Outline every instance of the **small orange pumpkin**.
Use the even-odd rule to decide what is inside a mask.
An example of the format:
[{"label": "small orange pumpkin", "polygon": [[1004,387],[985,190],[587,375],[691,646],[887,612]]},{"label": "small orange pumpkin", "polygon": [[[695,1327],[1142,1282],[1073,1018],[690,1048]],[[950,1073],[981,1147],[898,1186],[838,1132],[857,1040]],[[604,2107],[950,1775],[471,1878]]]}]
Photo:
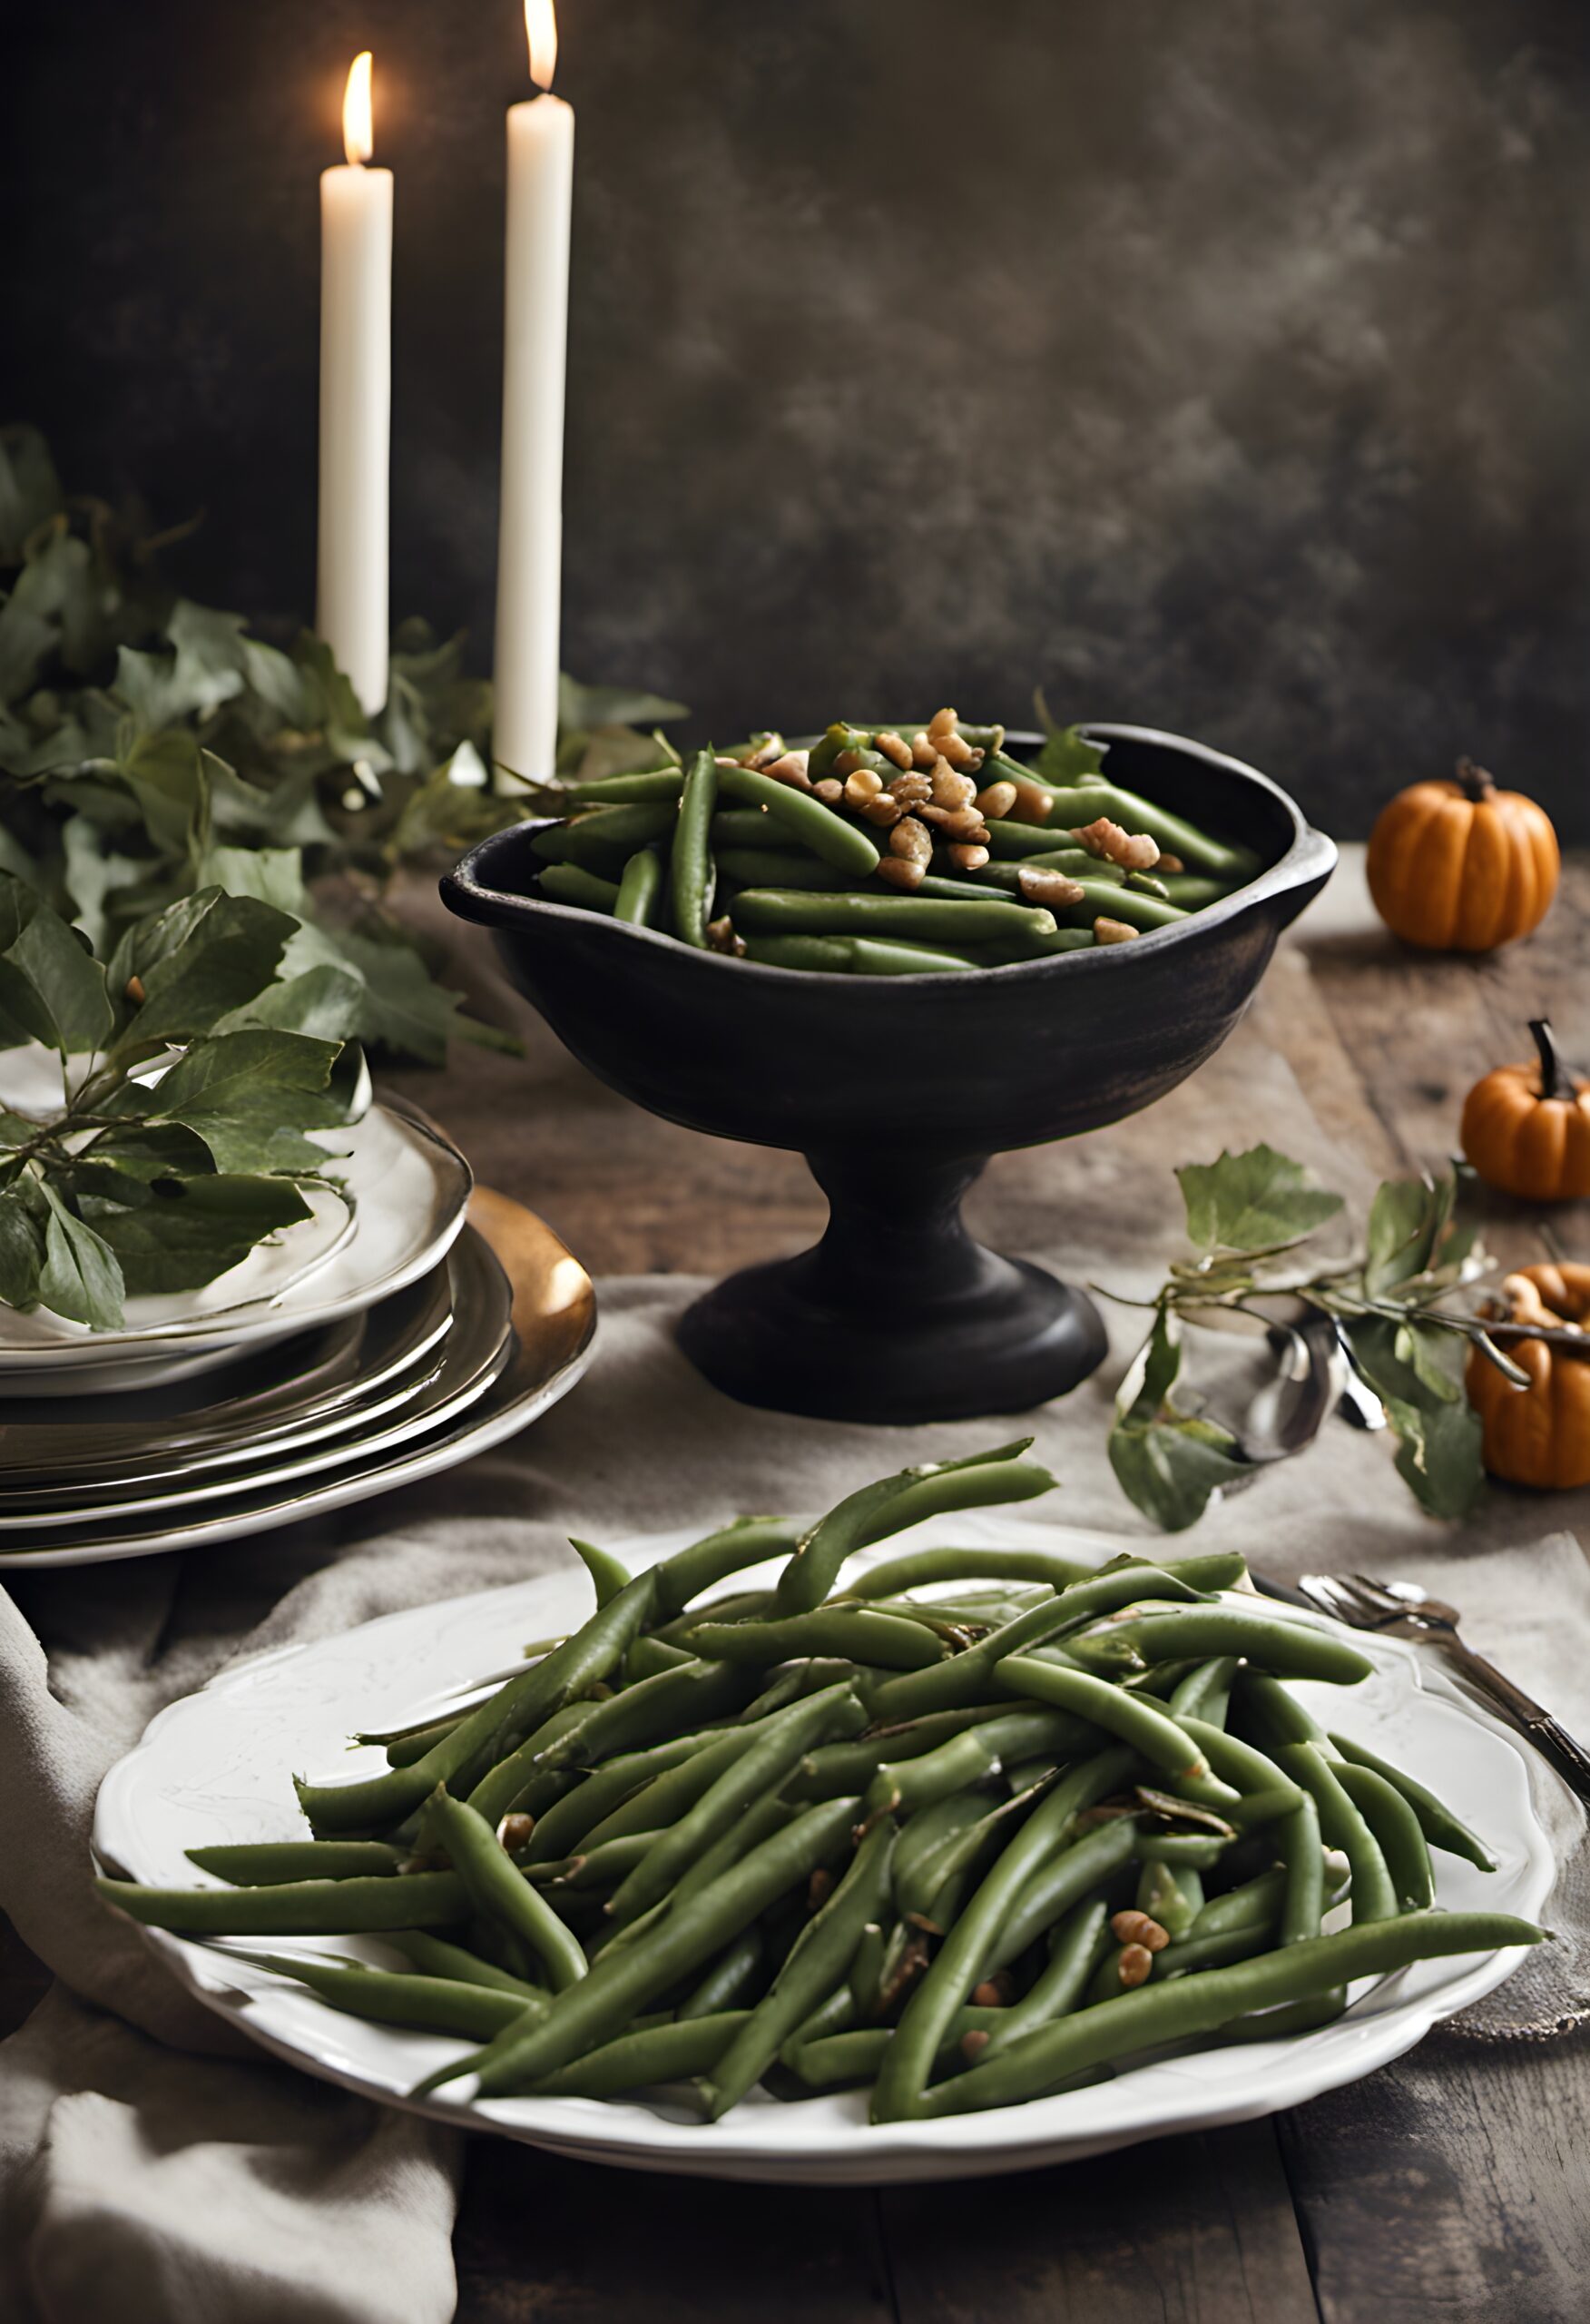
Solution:
[{"label": "small orange pumpkin", "polygon": [[1401,791],[1381,812],[1369,840],[1367,870],[1371,899],[1387,926],[1406,940],[1427,949],[1484,952],[1529,933],[1546,915],[1559,882],[1560,859],[1555,831],[1543,809],[1521,794],[1499,790],[1488,773],[1462,758],[1454,781],[1426,781]]},{"label": "small orange pumpkin", "polygon": [[1493,1069],[1471,1088],[1464,1104],[1459,1137],[1465,1157],[1484,1180],[1502,1191],[1536,1202],[1578,1199],[1590,1196],[1590,1081],[1569,1075],[1560,1062],[1548,1022],[1532,1019],[1529,1029],[1536,1044],[1537,1060]]},{"label": "small orange pumpkin", "polygon": [[[1468,1399],[1482,1422],[1484,1464],[1492,1474],[1514,1483],[1559,1490],[1590,1484],[1590,1337],[1586,1335],[1587,1355],[1581,1357],[1537,1339],[1524,1338],[1507,1345],[1506,1353],[1530,1375],[1527,1388],[1515,1388],[1477,1348],[1469,1355],[1466,1378]],[[1509,1320],[1546,1328],[1579,1330],[1590,1315],[1590,1265],[1567,1263],[1530,1266],[1506,1277],[1500,1288]]]}]

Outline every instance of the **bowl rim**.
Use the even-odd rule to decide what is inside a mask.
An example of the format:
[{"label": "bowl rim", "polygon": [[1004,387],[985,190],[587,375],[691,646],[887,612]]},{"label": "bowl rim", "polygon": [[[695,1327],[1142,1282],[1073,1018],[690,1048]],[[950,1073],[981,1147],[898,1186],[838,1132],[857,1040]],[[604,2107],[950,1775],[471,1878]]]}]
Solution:
[{"label": "bowl rim", "polygon": [[[1339,857],[1335,842],[1309,822],[1295,801],[1271,776],[1230,754],[1167,730],[1109,721],[1084,721],[1076,730],[1090,740],[1142,742],[1164,746],[1238,776],[1268,793],[1285,811],[1292,823],[1292,838],[1281,857],[1240,890],[1174,924],[1141,933],[1131,944],[1107,945],[977,970],[976,980],[1017,980],[1062,972],[1098,975],[1123,956],[1136,960],[1217,929],[1261,902],[1314,879],[1328,877]],[[545,916],[665,949],[671,956],[733,973],[840,989],[854,998],[859,985],[891,989],[967,989],[968,971],[961,968],[870,979],[842,971],[791,969],[691,946],[663,931],[616,921],[578,906],[495,889],[477,878],[477,866],[515,833],[565,820],[560,817],[532,816],[491,834],[467,852],[439,881],[443,901],[461,917],[480,922],[488,913],[457,910],[449,890],[487,907],[492,922],[524,914]],[[1006,729],[1009,740],[1042,740],[1024,730]]]}]

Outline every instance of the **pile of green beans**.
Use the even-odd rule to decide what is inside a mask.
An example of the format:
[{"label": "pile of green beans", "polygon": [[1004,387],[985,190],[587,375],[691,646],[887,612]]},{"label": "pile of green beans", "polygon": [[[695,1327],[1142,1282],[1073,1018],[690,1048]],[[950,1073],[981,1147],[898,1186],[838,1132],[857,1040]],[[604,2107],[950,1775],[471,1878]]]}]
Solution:
[{"label": "pile of green beans", "polygon": [[[1437,1911],[1432,1849],[1493,1869],[1485,1844],[1423,1785],[1313,1719],[1287,1680],[1356,1685],[1372,1667],[1345,1636],[1270,1611],[1233,1554],[1115,1560],[1096,1572],[1035,1550],[913,1548],[846,1574],[859,1552],[925,1519],[1032,1498],[1054,1483],[1021,1441],[864,1484],[810,1526],[741,1519],[633,1577],[608,1551],[579,1542],[597,1610],[457,1714],[387,1730],[385,1771],[335,1784],[297,1781],[308,1837],[190,1851],[212,1885],[174,1891],[103,1878],[101,1896],[140,1922],[211,1940],[378,1935],[403,1965],[268,1950],[244,1956],[341,2012],[465,2043],[419,2089],[468,2083],[462,2094],[604,2098],[682,2083],[715,2121],[760,2084],[779,2099],[870,2083],[872,2120],[882,2123],[1017,2102],[1074,2086],[1167,2041],[1291,2034],[1342,2013],[1350,1983],[1426,1958],[1536,1943],[1541,1932],[1503,1914]],[[770,1558],[782,1561],[774,1587],[708,1594]]]},{"label": "pile of green beans", "polygon": [[[929,724],[884,727],[836,723],[810,751],[786,752],[781,736],[761,734],[730,753],[704,747],[689,763],[565,783],[549,795],[564,814],[532,839],[543,897],[667,934],[690,946],[779,968],[870,977],[957,972],[1042,959],[1173,927],[1244,886],[1261,867],[1253,850],[1218,837],[1096,773],[1063,786],[1009,755],[1003,727],[967,724],[944,711]],[[977,787],[972,846],[954,838],[930,801],[905,808],[918,862],[903,863],[888,786],[921,774],[899,755],[917,741],[930,764],[929,743],[949,742],[965,788]],[[1134,869],[1075,842],[1103,818],[1160,861]],[[1052,904],[1030,892],[1036,875],[1065,874]]]}]

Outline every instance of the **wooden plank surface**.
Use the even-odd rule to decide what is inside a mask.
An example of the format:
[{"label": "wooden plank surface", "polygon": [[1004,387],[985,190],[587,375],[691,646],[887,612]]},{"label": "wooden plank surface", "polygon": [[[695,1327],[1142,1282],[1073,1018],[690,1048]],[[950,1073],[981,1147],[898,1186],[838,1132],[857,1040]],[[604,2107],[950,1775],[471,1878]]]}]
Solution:
[{"label": "wooden plank surface", "polygon": [[[1143,2146],[1078,2167],[937,2190],[785,2191],[618,2175],[486,2139],[472,2142],[457,2253],[465,2324],[736,2324],[752,2313],[764,2324],[1580,2324],[1590,2299],[1590,2050],[1581,2043],[1500,2053],[1438,2035],[1398,2064],[1274,2122]],[[1358,854],[1350,852],[1330,891],[1284,943],[1248,1018],[1219,1058],[1152,1111],[1076,1144],[998,1157],[968,1206],[975,1229],[999,1247],[1064,1252],[1079,1273],[1094,1260],[1156,1264],[1180,1239],[1171,1165],[1264,1137],[1302,1151],[1358,1202],[1388,1170],[1439,1165],[1452,1149],[1463,1091],[1492,1064],[1527,1053],[1526,1018],[1555,1011],[1572,1049],[1590,1049],[1590,859],[1570,864],[1562,901],[1533,940],[1481,963],[1420,957],[1393,942],[1369,912]],[[799,1157],[700,1138],[642,1114],[594,1082],[529,1014],[507,1003],[527,1041],[524,1059],[471,1054],[449,1078],[407,1072],[399,1084],[458,1134],[483,1179],[535,1205],[596,1274],[720,1271],[796,1248],[820,1230],[824,1207]],[[0,1924],[0,2032],[21,2020],[40,1990],[40,1974]],[[1536,1226],[1516,1206],[1487,1198],[1487,1238],[1510,1262],[1544,1255]],[[470,934],[454,976],[504,1009],[484,946]],[[1553,1223],[1567,1249],[1590,1256],[1584,1206]],[[1531,1531],[1557,1517],[1552,1503],[1532,1505]]]}]

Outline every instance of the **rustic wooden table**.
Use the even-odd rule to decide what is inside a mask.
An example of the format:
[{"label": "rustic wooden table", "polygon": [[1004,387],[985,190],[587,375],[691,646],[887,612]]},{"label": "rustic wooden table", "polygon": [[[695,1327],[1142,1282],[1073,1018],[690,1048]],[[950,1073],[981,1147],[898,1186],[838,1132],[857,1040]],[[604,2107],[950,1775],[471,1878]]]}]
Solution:
[{"label": "rustic wooden table", "polygon": [[[1288,2114],[1205,2135],[1173,2138],[1090,2163],[947,2188],[789,2191],[614,2174],[483,2139],[472,2142],[457,2247],[463,2324],[1576,2324],[1590,2312],[1590,2042],[1486,2049],[1439,2031],[1403,2061]],[[1590,980],[1590,861],[1572,865],[1552,918],[1529,943],[1481,963],[1420,958],[1392,944],[1369,911],[1359,854],[1350,851],[1330,892],[1281,949],[1249,1017],[1220,1058],[1150,1114],[1069,1147],[1001,1157],[971,1206],[976,1229],[1000,1247],[1054,1249],[1055,1206],[1064,1203],[1072,1248],[1152,1262],[1178,1237],[1170,1163],[1267,1136],[1284,1147],[1308,1124],[1310,1156],[1359,1198],[1381,1174],[1440,1162],[1451,1149],[1461,1094],[1482,1069],[1527,1050],[1525,1019],[1554,1010],[1583,1037]],[[536,1206],[597,1274],[721,1270],[800,1245],[821,1226],[822,1204],[798,1157],[705,1141],[635,1111],[594,1083],[526,1018],[528,1061],[482,1058],[464,1078],[407,1075],[404,1084],[458,1133],[484,1179]],[[0,2032],[21,2021],[40,1990],[38,1969],[0,1927]],[[1585,1498],[1544,1503],[1511,1503],[1519,1540],[1575,1521],[1590,1547]],[[1495,1202],[1487,1238],[1507,1260],[1544,1256],[1523,1209]],[[1574,1256],[1590,1256],[1583,1214],[1557,1226]]]}]

